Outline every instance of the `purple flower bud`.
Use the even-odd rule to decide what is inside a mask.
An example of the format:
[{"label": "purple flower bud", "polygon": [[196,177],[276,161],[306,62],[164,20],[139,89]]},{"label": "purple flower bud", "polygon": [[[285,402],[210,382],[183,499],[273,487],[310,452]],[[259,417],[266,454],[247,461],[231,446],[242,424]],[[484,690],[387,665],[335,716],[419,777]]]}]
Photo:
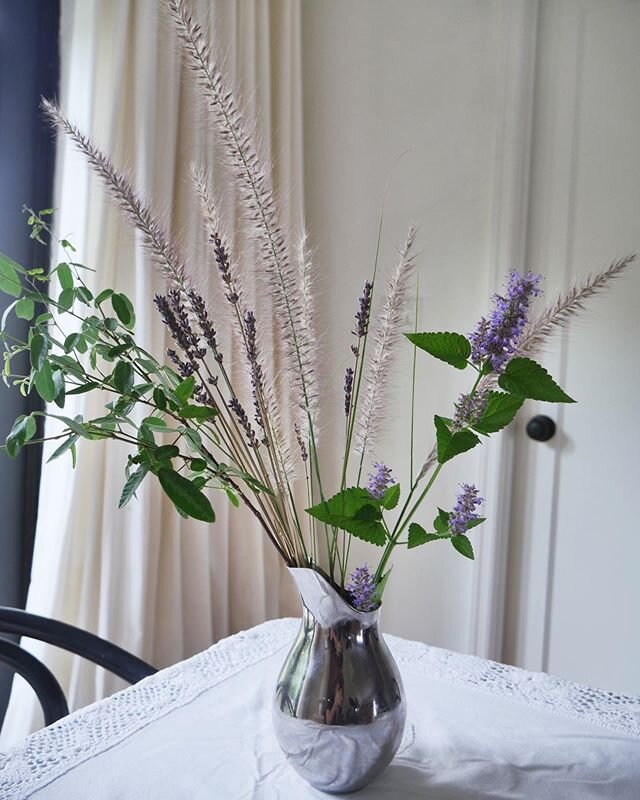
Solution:
[{"label": "purple flower bud", "polygon": [[356,327],[353,333],[358,339],[363,338],[366,334],[368,330],[370,316],[373,285],[371,281],[367,280],[364,285],[362,294],[359,299],[359,308],[355,315],[356,323]]},{"label": "purple flower bud", "polygon": [[352,394],[354,375],[354,370],[350,367],[346,369],[344,381],[344,406],[345,416],[348,417],[351,409]]},{"label": "purple flower bud", "polygon": [[542,292],[538,286],[541,276],[528,272],[523,276],[513,269],[509,274],[509,280],[506,296],[494,295],[494,307],[488,318],[483,317],[469,337],[472,345],[471,360],[479,366],[489,359],[493,372],[501,372],[516,351],[519,340],[527,321],[527,316],[531,299]]},{"label": "purple flower bud", "polygon": [[382,463],[374,463],[374,473],[369,475],[368,490],[371,496],[377,499],[381,499],[384,495],[388,488],[396,482],[393,478],[391,469],[387,467]]},{"label": "purple flower bud", "polygon": [[349,595],[353,606],[358,610],[364,612],[372,610],[375,607],[374,596],[376,585],[374,576],[370,574],[367,564],[355,569],[349,576],[349,580],[345,588]]},{"label": "purple flower bud", "polygon": [[454,534],[464,534],[472,521],[480,518],[479,514],[475,513],[475,508],[484,503],[483,498],[479,497],[477,488],[473,485],[465,484],[461,484],[461,490],[457,497],[457,501],[455,506],[449,517],[449,527]]},{"label": "purple flower bud", "polygon": [[459,431],[478,422],[482,416],[487,406],[489,393],[488,390],[481,390],[470,394],[461,394],[455,404],[455,411],[453,419],[452,428],[453,432]]}]

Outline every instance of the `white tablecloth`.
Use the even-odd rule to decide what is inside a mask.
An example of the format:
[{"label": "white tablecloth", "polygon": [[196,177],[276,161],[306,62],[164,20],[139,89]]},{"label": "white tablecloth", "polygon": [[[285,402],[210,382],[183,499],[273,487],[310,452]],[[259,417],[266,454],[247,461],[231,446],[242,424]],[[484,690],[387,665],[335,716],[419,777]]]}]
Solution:
[{"label": "white tablecloth", "polygon": [[[7,800],[236,800],[244,799],[287,800],[328,797],[308,787],[284,762],[271,730],[270,701],[276,676],[299,623],[294,620],[276,620],[222,641],[207,651],[159,673],[126,690],[82,710],[27,738],[23,743],[0,756],[0,799]],[[408,724],[399,753],[386,772],[354,797],[372,799],[478,800],[482,799],[589,800],[593,798],[640,800],[640,698],[620,696],[390,636],[385,637],[400,666],[408,697]]]}]

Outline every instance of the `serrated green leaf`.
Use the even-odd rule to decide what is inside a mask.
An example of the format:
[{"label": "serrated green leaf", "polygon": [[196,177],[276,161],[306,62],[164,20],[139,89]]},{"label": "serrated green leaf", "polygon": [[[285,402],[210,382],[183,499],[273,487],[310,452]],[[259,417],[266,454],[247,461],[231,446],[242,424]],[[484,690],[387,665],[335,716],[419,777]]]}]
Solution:
[{"label": "serrated green leaf", "polygon": [[436,532],[440,534],[446,534],[449,529],[449,519],[450,513],[438,508],[438,516],[434,520],[434,527]]},{"label": "serrated green leaf", "polygon": [[111,382],[118,391],[123,394],[129,394],[134,384],[134,370],[132,364],[129,362],[120,360],[116,365],[111,377]]},{"label": "serrated green leaf", "polygon": [[44,361],[42,367],[35,373],[34,380],[34,384],[37,391],[41,398],[46,402],[53,402],[56,396],[57,392],[50,365],[48,361]]},{"label": "serrated green leaf", "polygon": [[192,419],[198,421],[205,421],[214,418],[218,413],[216,410],[210,407],[194,405],[186,405],[181,408],[179,412],[179,416],[184,419]]},{"label": "serrated green leaf", "polygon": [[120,509],[126,506],[133,496],[143,481],[149,470],[147,465],[143,464],[136,471],[131,474],[125,483],[121,495],[118,506]]},{"label": "serrated green leaf", "polygon": [[17,298],[21,296],[22,292],[22,288],[18,272],[23,270],[11,259],[0,252],[0,291]]},{"label": "serrated green leaf", "polygon": [[24,320],[32,320],[35,314],[35,304],[33,300],[25,298],[21,298],[15,305],[15,312],[17,317]]},{"label": "serrated green leaf", "polygon": [[434,533],[427,533],[419,524],[414,522],[409,525],[408,534],[408,550],[429,542],[441,539],[441,537]]},{"label": "serrated green leaf", "polygon": [[400,484],[394,484],[386,490],[380,503],[383,508],[387,510],[392,510],[397,506],[400,498]]},{"label": "serrated green leaf", "polygon": [[474,559],[474,553],[472,544],[468,537],[463,534],[457,534],[451,537],[451,543],[456,550],[464,556],[472,560]]},{"label": "serrated green leaf", "polygon": [[434,419],[436,430],[438,463],[443,464],[454,457],[471,449],[480,443],[480,439],[475,434],[468,430],[464,430],[454,433],[450,431],[444,419],[436,415]]},{"label": "serrated green leaf", "polygon": [[73,274],[68,264],[64,263],[60,263],[55,271],[59,281],[61,289],[74,289],[74,281]]},{"label": "serrated green leaf", "polygon": [[445,362],[459,369],[464,369],[471,354],[471,345],[467,338],[461,334],[450,332],[425,332],[404,334],[416,347]]},{"label": "serrated green leaf", "polygon": [[487,405],[483,414],[480,420],[472,425],[473,429],[478,432],[486,435],[500,431],[511,423],[524,402],[524,397],[508,393],[492,391],[489,395]]},{"label": "serrated green leaf", "polygon": [[541,365],[529,358],[514,358],[508,363],[504,372],[498,379],[499,386],[506,391],[526,398],[548,402],[571,403],[576,402],[565,393],[546,370]]},{"label": "serrated green leaf", "polygon": [[119,293],[114,293],[111,297],[111,302],[113,309],[123,326],[128,329],[132,329],[135,325],[135,315],[133,305],[126,295]]},{"label": "serrated green leaf", "polygon": [[171,469],[164,467],[159,470],[158,475],[162,488],[175,505],[177,509],[191,517],[206,522],[215,522],[215,513],[208,498],[190,481]]},{"label": "serrated green leaf", "polygon": [[321,521],[351,533],[359,538],[382,547],[386,542],[386,533],[384,527],[378,519],[361,519],[357,516],[359,512],[366,516],[370,516],[369,512],[363,512],[364,507],[375,507],[375,503],[369,492],[359,487],[351,487],[340,492],[322,503],[307,509],[307,513]]}]

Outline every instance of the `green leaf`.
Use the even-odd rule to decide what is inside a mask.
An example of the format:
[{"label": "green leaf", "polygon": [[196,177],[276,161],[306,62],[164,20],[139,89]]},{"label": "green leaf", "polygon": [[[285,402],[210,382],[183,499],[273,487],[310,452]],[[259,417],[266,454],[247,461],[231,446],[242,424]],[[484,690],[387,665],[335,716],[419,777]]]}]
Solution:
[{"label": "green leaf", "polygon": [[180,409],[179,414],[182,419],[191,419],[199,421],[205,421],[214,418],[218,413],[216,410],[210,407],[193,405],[186,405]]},{"label": "green leaf", "polygon": [[525,398],[550,402],[571,403],[576,402],[564,392],[545,369],[536,362],[528,358],[514,358],[508,364],[503,374],[499,377],[498,384],[504,390]]},{"label": "green leaf", "polygon": [[[351,533],[359,538],[382,547],[386,542],[386,533],[384,527],[378,519],[381,515],[368,491],[359,487],[351,487],[340,492],[329,499],[306,510],[308,514],[321,521]],[[375,515],[368,509],[375,508]]]},{"label": "green leaf", "polygon": [[511,423],[524,402],[524,398],[517,395],[501,392],[493,391],[489,394],[487,406],[480,420],[472,425],[473,429],[478,432],[486,435],[500,431]]},{"label": "green leaf", "polygon": [[470,540],[463,534],[456,534],[451,539],[451,543],[456,550],[464,556],[472,560],[474,559],[474,551]]},{"label": "green leaf", "polygon": [[434,418],[436,430],[438,463],[443,464],[454,457],[473,448],[480,443],[480,439],[475,434],[468,430],[451,433],[444,419],[437,415]]},{"label": "green leaf", "polygon": [[174,458],[178,456],[180,452],[178,447],[174,445],[164,445],[159,447],[155,450],[154,455],[157,460],[165,460]]},{"label": "green leaf", "polygon": [[87,287],[83,286],[79,286],[75,291],[76,296],[83,304],[89,305],[93,299],[93,295],[91,291]]},{"label": "green leaf", "polygon": [[372,602],[376,608],[381,604],[383,595],[385,588],[390,576],[392,569],[389,569],[382,577],[378,583],[377,583],[372,596]]},{"label": "green leaf", "polygon": [[158,429],[167,429],[167,424],[165,420],[159,417],[150,416],[143,419],[143,424],[151,428]]},{"label": "green leaf", "polygon": [[406,338],[417,347],[437,358],[459,369],[464,369],[471,354],[471,345],[467,338],[460,334],[449,332],[427,332],[425,333],[413,333],[405,334]]},{"label": "green leaf", "polygon": [[111,301],[113,309],[121,323],[128,329],[132,329],[135,325],[135,315],[133,305],[126,295],[119,293],[114,293],[111,297]]},{"label": "green leaf", "polygon": [[474,519],[470,521],[467,525],[467,530],[469,530],[478,526],[483,523],[487,519],[483,517],[479,517],[476,519]]},{"label": "green leaf", "polygon": [[174,390],[174,394],[181,404],[185,403],[192,395],[195,388],[195,377],[191,376],[183,380]]},{"label": "green leaf", "polygon": [[57,395],[57,390],[53,378],[51,367],[48,361],[45,361],[40,369],[35,373],[34,382],[36,390],[42,399],[46,402],[53,402]]},{"label": "green leaf", "polygon": [[103,302],[111,297],[114,293],[112,289],[106,289],[101,292],[98,295],[95,299],[94,304],[96,307],[100,306]]},{"label": "green leaf", "polygon": [[383,508],[387,510],[392,510],[397,506],[400,498],[400,484],[394,484],[386,490],[380,503]]},{"label": "green leaf", "polygon": [[155,387],[153,391],[153,401],[156,407],[161,411],[165,411],[167,407],[167,403],[166,396],[163,390],[159,387]]},{"label": "green leaf", "polygon": [[74,302],[75,296],[75,291],[72,289],[63,289],[58,298],[58,305],[60,310],[65,311],[69,311],[72,307]]},{"label": "green leaf", "polygon": [[408,550],[429,542],[441,539],[441,537],[434,533],[427,533],[419,524],[414,522],[409,525],[408,536]]},{"label": "green leaf", "polygon": [[115,332],[118,327],[118,319],[111,317],[107,317],[104,321],[104,325],[105,329],[111,332]]},{"label": "green leaf", "polygon": [[47,463],[56,459],[71,449],[75,444],[79,438],[78,434],[74,433],[67,438],[53,453],[48,459]]},{"label": "green leaf", "polygon": [[135,494],[149,470],[147,465],[144,464],[131,474],[125,483],[121,495],[118,506],[120,509],[126,506],[127,504]]},{"label": "green leaf", "polygon": [[111,382],[118,391],[123,394],[129,394],[134,384],[134,370],[132,364],[127,361],[119,361],[114,370],[111,377]]},{"label": "green leaf", "polygon": [[210,502],[206,496],[190,481],[168,467],[164,467],[159,470],[158,475],[162,488],[175,505],[178,510],[191,517],[206,522],[215,522],[215,514]]},{"label": "green leaf", "polygon": [[436,532],[441,535],[448,533],[449,527],[449,519],[450,513],[438,508],[438,515],[435,519],[433,524]]},{"label": "green leaf", "polygon": [[37,371],[41,369],[46,359],[48,347],[48,343],[44,336],[39,333],[35,333],[31,339],[30,346],[30,358],[32,369]]},{"label": "green leaf", "polygon": [[0,252],[0,291],[13,297],[20,297],[22,293],[22,288],[18,272],[23,270],[12,260]]},{"label": "green leaf", "polygon": [[76,387],[68,391],[67,390],[67,395],[77,395],[86,393],[100,387],[100,385],[94,382],[89,382]]},{"label": "green leaf", "polygon": [[73,274],[68,264],[64,263],[60,263],[55,271],[56,271],[61,289],[74,289],[74,281]]},{"label": "green leaf", "polygon": [[15,458],[19,453],[23,446],[36,435],[37,427],[34,416],[30,415],[17,418],[9,434],[6,439],[6,451],[10,458]]},{"label": "green leaf", "polygon": [[205,470],[207,465],[206,461],[204,459],[196,458],[191,461],[190,467],[193,472],[201,472]]},{"label": "green leaf", "polygon": [[63,372],[59,369],[57,369],[52,371],[53,382],[55,387],[55,393],[54,402],[61,408],[63,408],[65,404],[66,386]]},{"label": "green leaf", "polygon": [[24,320],[32,320],[35,314],[35,304],[33,300],[25,298],[21,298],[16,304],[15,311],[17,317]]},{"label": "green leaf", "polygon": [[238,497],[232,489],[225,487],[225,491],[230,501],[234,507],[238,508],[240,505],[240,501]]}]

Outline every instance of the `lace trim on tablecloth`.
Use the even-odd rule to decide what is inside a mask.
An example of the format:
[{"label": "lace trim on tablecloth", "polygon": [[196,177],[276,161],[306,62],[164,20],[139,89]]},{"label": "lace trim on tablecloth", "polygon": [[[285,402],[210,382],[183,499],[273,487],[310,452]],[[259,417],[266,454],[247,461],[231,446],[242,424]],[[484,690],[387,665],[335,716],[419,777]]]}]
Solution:
[{"label": "lace trim on tablecloth", "polygon": [[[282,619],[268,622],[223,640],[208,650],[160,672],[121,692],[83,709],[36,733],[0,756],[0,800],[24,800],[69,770],[112,747],[175,709],[185,705],[217,684],[288,646],[292,640],[299,624],[298,620]],[[621,695],[571,683],[545,674],[529,672],[472,656],[467,656],[386,635],[387,641],[401,669],[417,670],[428,677],[490,693],[536,708],[558,713],[631,736],[640,738],[640,698]]]}]

